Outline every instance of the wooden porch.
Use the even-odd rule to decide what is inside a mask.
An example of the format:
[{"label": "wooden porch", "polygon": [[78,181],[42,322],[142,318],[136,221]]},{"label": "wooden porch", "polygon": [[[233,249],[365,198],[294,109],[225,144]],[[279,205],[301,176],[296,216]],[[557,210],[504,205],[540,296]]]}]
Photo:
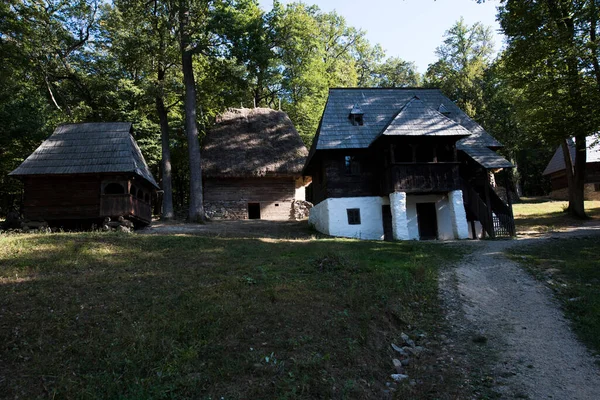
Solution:
[{"label": "wooden porch", "polygon": [[141,199],[129,194],[105,194],[101,196],[100,207],[100,217],[111,217],[122,216],[135,218],[147,223],[151,222],[152,214],[152,208],[150,204]]},{"label": "wooden porch", "polygon": [[381,184],[383,195],[388,195],[395,191],[409,193],[423,193],[446,192],[460,189],[459,170],[459,162],[442,162],[440,163],[394,163],[389,165],[384,172]]}]

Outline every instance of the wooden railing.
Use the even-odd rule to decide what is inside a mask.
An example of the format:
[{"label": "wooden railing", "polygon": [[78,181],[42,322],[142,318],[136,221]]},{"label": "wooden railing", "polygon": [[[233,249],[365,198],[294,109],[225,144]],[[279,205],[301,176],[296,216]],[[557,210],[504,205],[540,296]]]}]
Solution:
[{"label": "wooden railing", "polygon": [[515,236],[515,230],[514,219],[511,208],[506,204],[502,200],[493,190],[488,183],[487,191],[487,195],[482,195],[489,201],[486,203],[475,189],[467,183],[463,182],[461,183],[464,199],[465,208],[469,214],[481,223],[482,227],[486,234],[492,238],[501,237],[510,237]]},{"label": "wooden railing", "polygon": [[119,216],[131,216],[147,222],[151,221],[152,212],[150,204],[129,194],[106,194],[101,196],[100,209],[100,216],[103,217],[108,216],[112,217]]},{"label": "wooden railing", "polygon": [[448,162],[446,163],[397,163],[393,164],[386,169],[383,177],[382,190],[385,195],[395,191],[410,193],[446,191],[456,190],[460,188],[459,173],[459,163]]}]

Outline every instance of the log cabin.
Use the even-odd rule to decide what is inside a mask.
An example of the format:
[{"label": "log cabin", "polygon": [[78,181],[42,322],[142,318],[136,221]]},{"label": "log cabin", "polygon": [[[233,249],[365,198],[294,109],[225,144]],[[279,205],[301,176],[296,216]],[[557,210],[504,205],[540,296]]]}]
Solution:
[{"label": "log cabin", "polygon": [[[597,134],[586,137],[586,169],[584,189],[584,196],[585,200],[600,200],[600,136]],[[559,146],[543,172],[542,176],[549,176],[551,183],[551,189],[550,198],[557,200],[568,200],[568,186],[565,163],[562,146]],[[574,165],[576,153],[574,139],[568,139],[567,142],[571,159]]]},{"label": "log cabin", "polygon": [[84,227],[93,224],[102,224],[104,219],[123,217],[138,225],[144,225],[151,222],[152,202],[159,187],[153,177],[133,136],[132,123],[85,123],[61,125],[16,169],[8,175],[21,179],[24,185],[23,216],[26,220],[45,221],[51,225],[70,227]]},{"label": "log cabin", "polygon": [[307,189],[307,200],[314,204],[308,222],[322,233],[337,236],[379,240],[442,239],[463,239],[485,235],[492,237],[514,235],[514,222],[511,205],[506,203],[497,196],[490,184],[492,174],[506,168],[511,168],[512,164],[494,151],[503,146],[497,141],[437,89],[392,88],[388,89],[340,88],[330,90],[326,105],[304,169],[304,175],[312,177],[312,183]]},{"label": "log cabin", "polygon": [[284,112],[266,108],[242,109],[229,110],[218,117],[217,122],[204,139],[202,151],[202,163],[205,213],[209,219],[244,219],[293,220],[303,217],[298,209],[304,208],[305,188],[311,178],[303,178],[302,171],[308,151],[291,121]]}]

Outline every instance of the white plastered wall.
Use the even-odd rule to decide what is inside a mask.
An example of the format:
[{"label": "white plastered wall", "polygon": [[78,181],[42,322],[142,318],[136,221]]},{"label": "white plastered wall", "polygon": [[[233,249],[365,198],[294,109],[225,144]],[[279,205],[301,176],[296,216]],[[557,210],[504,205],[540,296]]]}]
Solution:
[{"label": "white plastered wall", "polygon": [[407,195],[407,209],[408,227],[409,239],[418,240],[419,236],[417,213],[416,207],[417,203],[435,203],[438,228],[438,239],[443,240],[448,240],[455,239],[452,222],[451,212],[447,196],[438,194],[434,195]]},{"label": "white plastered wall", "polygon": [[[390,200],[386,197],[374,197],[332,198],[326,199],[315,206],[311,209],[308,223],[316,228],[320,232],[333,236],[356,238],[374,240],[382,240],[384,236],[382,216],[382,205],[388,205]],[[348,220],[347,209],[354,209],[356,208],[360,209],[360,213],[361,223],[356,225],[349,225]]]},{"label": "white plastered wall", "polygon": [[311,177],[300,177],[295,179],[295,195],[294,199],[297,200],[302,200],[302,201],[306,200],[306,188],[311,182],[312,181]]}]

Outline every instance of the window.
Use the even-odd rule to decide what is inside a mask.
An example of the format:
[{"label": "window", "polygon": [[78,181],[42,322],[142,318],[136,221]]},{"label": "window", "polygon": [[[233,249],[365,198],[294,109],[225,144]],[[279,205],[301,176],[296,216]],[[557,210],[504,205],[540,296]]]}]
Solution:
[{"label": "window", "polygon": [[261,219],[260,204],[261,203],[248,203],[248,219]]},{"label": "window", "polygon": [[394,151],[394,161],[401,163],[407,163],[413,162],[413,147],[407,144],[404,144],[395,146]]},{"label": "window", "polygon": [[351,225],[360,225],[361,223],[360,213],[360,209],[356,208],[354,209],[347,209],[348,224]]},{"label": "window", "polygon": [[595,183],[594,186],[594,191],[599,192],[600,192],[600,183]]},{"label": "window", "polygon": [[364,122],[363,115],[361,114],[353,114],[350,118],[353,124],[354,125],[363,126]]},{"label": "window", "polygon": [[447,144],[445,145],[438,145],[437,150],[437,158],[438,162],[450,162],[454,161],[454,150],[452,145]]},{"label": "window", "polygon": [[111,194],[125,194],[125,190],[124,186],[118,183],[110,183],[105,186],[104,190],[104,194],[110,195]]},{"label": "window", "polygon": [[345,156],[344,161],[344,169],[346,174],[349,175],[359,175],[360,173],[360,164],[356,157],[354,156]]},{"label": "window", "polygon": [[416,161],[421,163],[428,162],[433,162],[433,156],[434,156],[432,147],[427,145],[418,145],[416,151]]}]

